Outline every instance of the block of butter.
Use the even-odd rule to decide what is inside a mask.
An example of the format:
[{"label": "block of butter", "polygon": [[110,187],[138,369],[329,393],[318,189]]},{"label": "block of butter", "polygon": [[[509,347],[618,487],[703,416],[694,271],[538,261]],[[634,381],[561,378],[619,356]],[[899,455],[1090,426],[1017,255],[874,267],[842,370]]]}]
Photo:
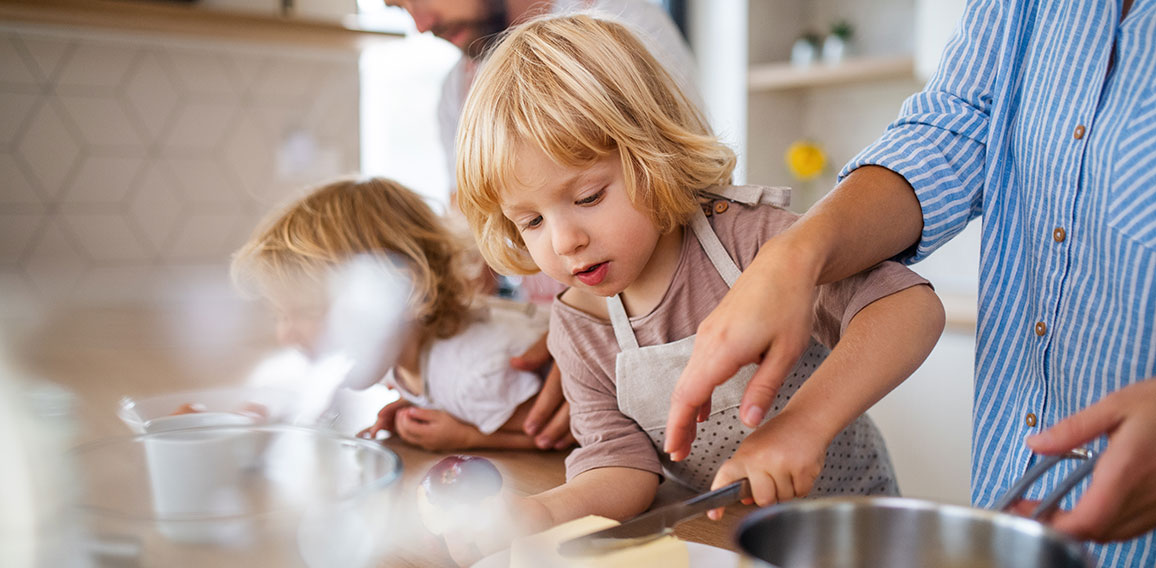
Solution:
[{"label": "block of butter", "polygon": [[512,543],[510,551],[510,568],[568,568],[572,567],[593,568],[610,568],[614,567],[631,568],[651,567],[672,568],[689,568],[689,553],[686,543],[672,536],[666,536],[641,545],[602,554],[578,557],[563,557],[558,552],[558,546],[562,542],[619,524],[616,520],[590,515],[554,527],[543,532],[517,539]]}]

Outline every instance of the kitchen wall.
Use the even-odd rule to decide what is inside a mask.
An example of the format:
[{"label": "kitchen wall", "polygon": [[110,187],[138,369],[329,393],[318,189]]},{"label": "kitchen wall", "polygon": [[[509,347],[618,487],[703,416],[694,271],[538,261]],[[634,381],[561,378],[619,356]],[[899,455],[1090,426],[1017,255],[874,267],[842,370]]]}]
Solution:
[{"label": "kitchen wall", "polygon": [[[753,183],[793,186],[796,190],[793,201],[795,211],[804,211],[834,185],[835,177],[842,165],[878,136],[895,117],[904,99],[922,86],[922,80],[913,75],[906,77],[843,82],[836,85],[751,92],[749,107],[751,121],[748,142],[748,179]],[[787,62],[794,41],[808,31],[825,37],[833,23],[841,20],[851,23],[853,30],[848,46],[847,61],[863,58],[912,54],[915,34],[915,0],[875,0],[871,2],[840,0],[765,0],[750,3],[750,64]],[[825,150],[829,165],[817,179],[801,182],[790,176],[784,157],[787,146],[798,140],[813,141]]]},{"label": "kitchen wall", "polygon": [[136,33],[0,24],[0,316],[26,309],[29,303],[96,302],[164,302],[199,294],[229,296],[226,269],[228,259],[270,207],[293,196],[309,183],[357,170],[359,164],[358,55],[354,50],[248,43]]}]

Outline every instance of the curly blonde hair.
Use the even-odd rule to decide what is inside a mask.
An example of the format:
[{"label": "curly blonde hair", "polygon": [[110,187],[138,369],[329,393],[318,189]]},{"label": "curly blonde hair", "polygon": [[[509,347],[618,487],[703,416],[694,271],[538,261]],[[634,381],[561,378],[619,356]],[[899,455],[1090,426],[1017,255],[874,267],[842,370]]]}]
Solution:
[{"label": "curly blonde hair", "polygon": [[556,163],[572,167],[586,167],[601,158],[615,154],[620,158],[630,201],[649,215],[661,233],[687,223],[698,205],[696,192],[712,185],[730,183],[736,155],[712,134],[703,116],[641,42],[623,25],[584,14],[538,18],[511,29],[494,49],[475,80],[466,101],[457,139],[458,202],[487,262],[502,274],[530,274],[538,271],[514,223],[503,216],[501,206],[503,189],[512,185],[517,148],[523,143],[539,148]]},{"label": "curly blonde hair", "polygon": [[267,296],[277,287],[323,285],[330,272],[358,255],[384,255],[402,259],[413,286],[410,309],[422,338],[448,338],[460,332],[470,321],[474,289],[462,266],[467,244],[447,228],[437,214],[416,194],[397,182],[380,177],[361,180],[344,179],[321,186],[266,220],[234,255],[230,274],[240,290]]}]

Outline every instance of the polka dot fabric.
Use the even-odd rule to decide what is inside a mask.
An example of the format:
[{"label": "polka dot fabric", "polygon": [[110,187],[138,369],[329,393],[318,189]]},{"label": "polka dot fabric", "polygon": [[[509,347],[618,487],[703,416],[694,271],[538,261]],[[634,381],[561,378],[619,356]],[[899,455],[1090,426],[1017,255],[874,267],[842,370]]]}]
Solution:
[{"label": "polka dot fabric", "polygon": [[[871,420],[864,414],[839,434],[828,448],[825,464],[809,496],[813,497],[837,495],[899,495],[891,462],[881,435]],[[734,454],[740,443],[752,432],[740,421],[738,405],[712,412],[706,422],[700,424],[688,458],[680,462],[671,462],[664,452],[659,451],[667,476],[697,491],[707,491],[722,464]],[[820,344],[812,343],[786,380],[780,390],[768,415],[768,419],[778,413],[803,383],[826,357],[828,350]],[[665,436],[665,428],[647,429],[647,433],[657,449],[661,449]]]}]

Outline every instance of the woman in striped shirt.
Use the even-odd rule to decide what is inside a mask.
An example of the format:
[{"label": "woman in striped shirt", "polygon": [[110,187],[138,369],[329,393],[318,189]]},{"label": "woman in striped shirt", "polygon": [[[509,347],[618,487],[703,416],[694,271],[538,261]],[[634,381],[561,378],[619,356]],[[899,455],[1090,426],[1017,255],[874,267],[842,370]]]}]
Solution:
[{"label": "woman in striped shirt", "polygon": [[[1041,455],[1084,445],[1101,455],[1091,479],[1066,498],[1050,523],[1063,532],[1100,543],[1090,549],[1102,566],[1156,566],[1156,356],[1156,1],[1140,0],[973,0],[929,85],[906,102],[896,123],[844,168],[839,186],[788,232],[768,243],[716,311],[700,326],[694,354],[676,389],[668,425],[667,452],[683,452],[694,438],[694,416],[716,386],[742,364],[762,360],[762,368],[744,396],[742,416],[761,415],[796,355],[809,317],[806,299],[815,285],[836,280],[890,258],[913,264],[961,231],[971,219],[983,215],[972,452],[972,501],[987,508]],[[1068,459],[1028,492],[1026,499],[1037,500],[1077,465]],[[784,313],[781,300],[771,309],[762,299],[791,295],[800,299],[796,313]]]}]

